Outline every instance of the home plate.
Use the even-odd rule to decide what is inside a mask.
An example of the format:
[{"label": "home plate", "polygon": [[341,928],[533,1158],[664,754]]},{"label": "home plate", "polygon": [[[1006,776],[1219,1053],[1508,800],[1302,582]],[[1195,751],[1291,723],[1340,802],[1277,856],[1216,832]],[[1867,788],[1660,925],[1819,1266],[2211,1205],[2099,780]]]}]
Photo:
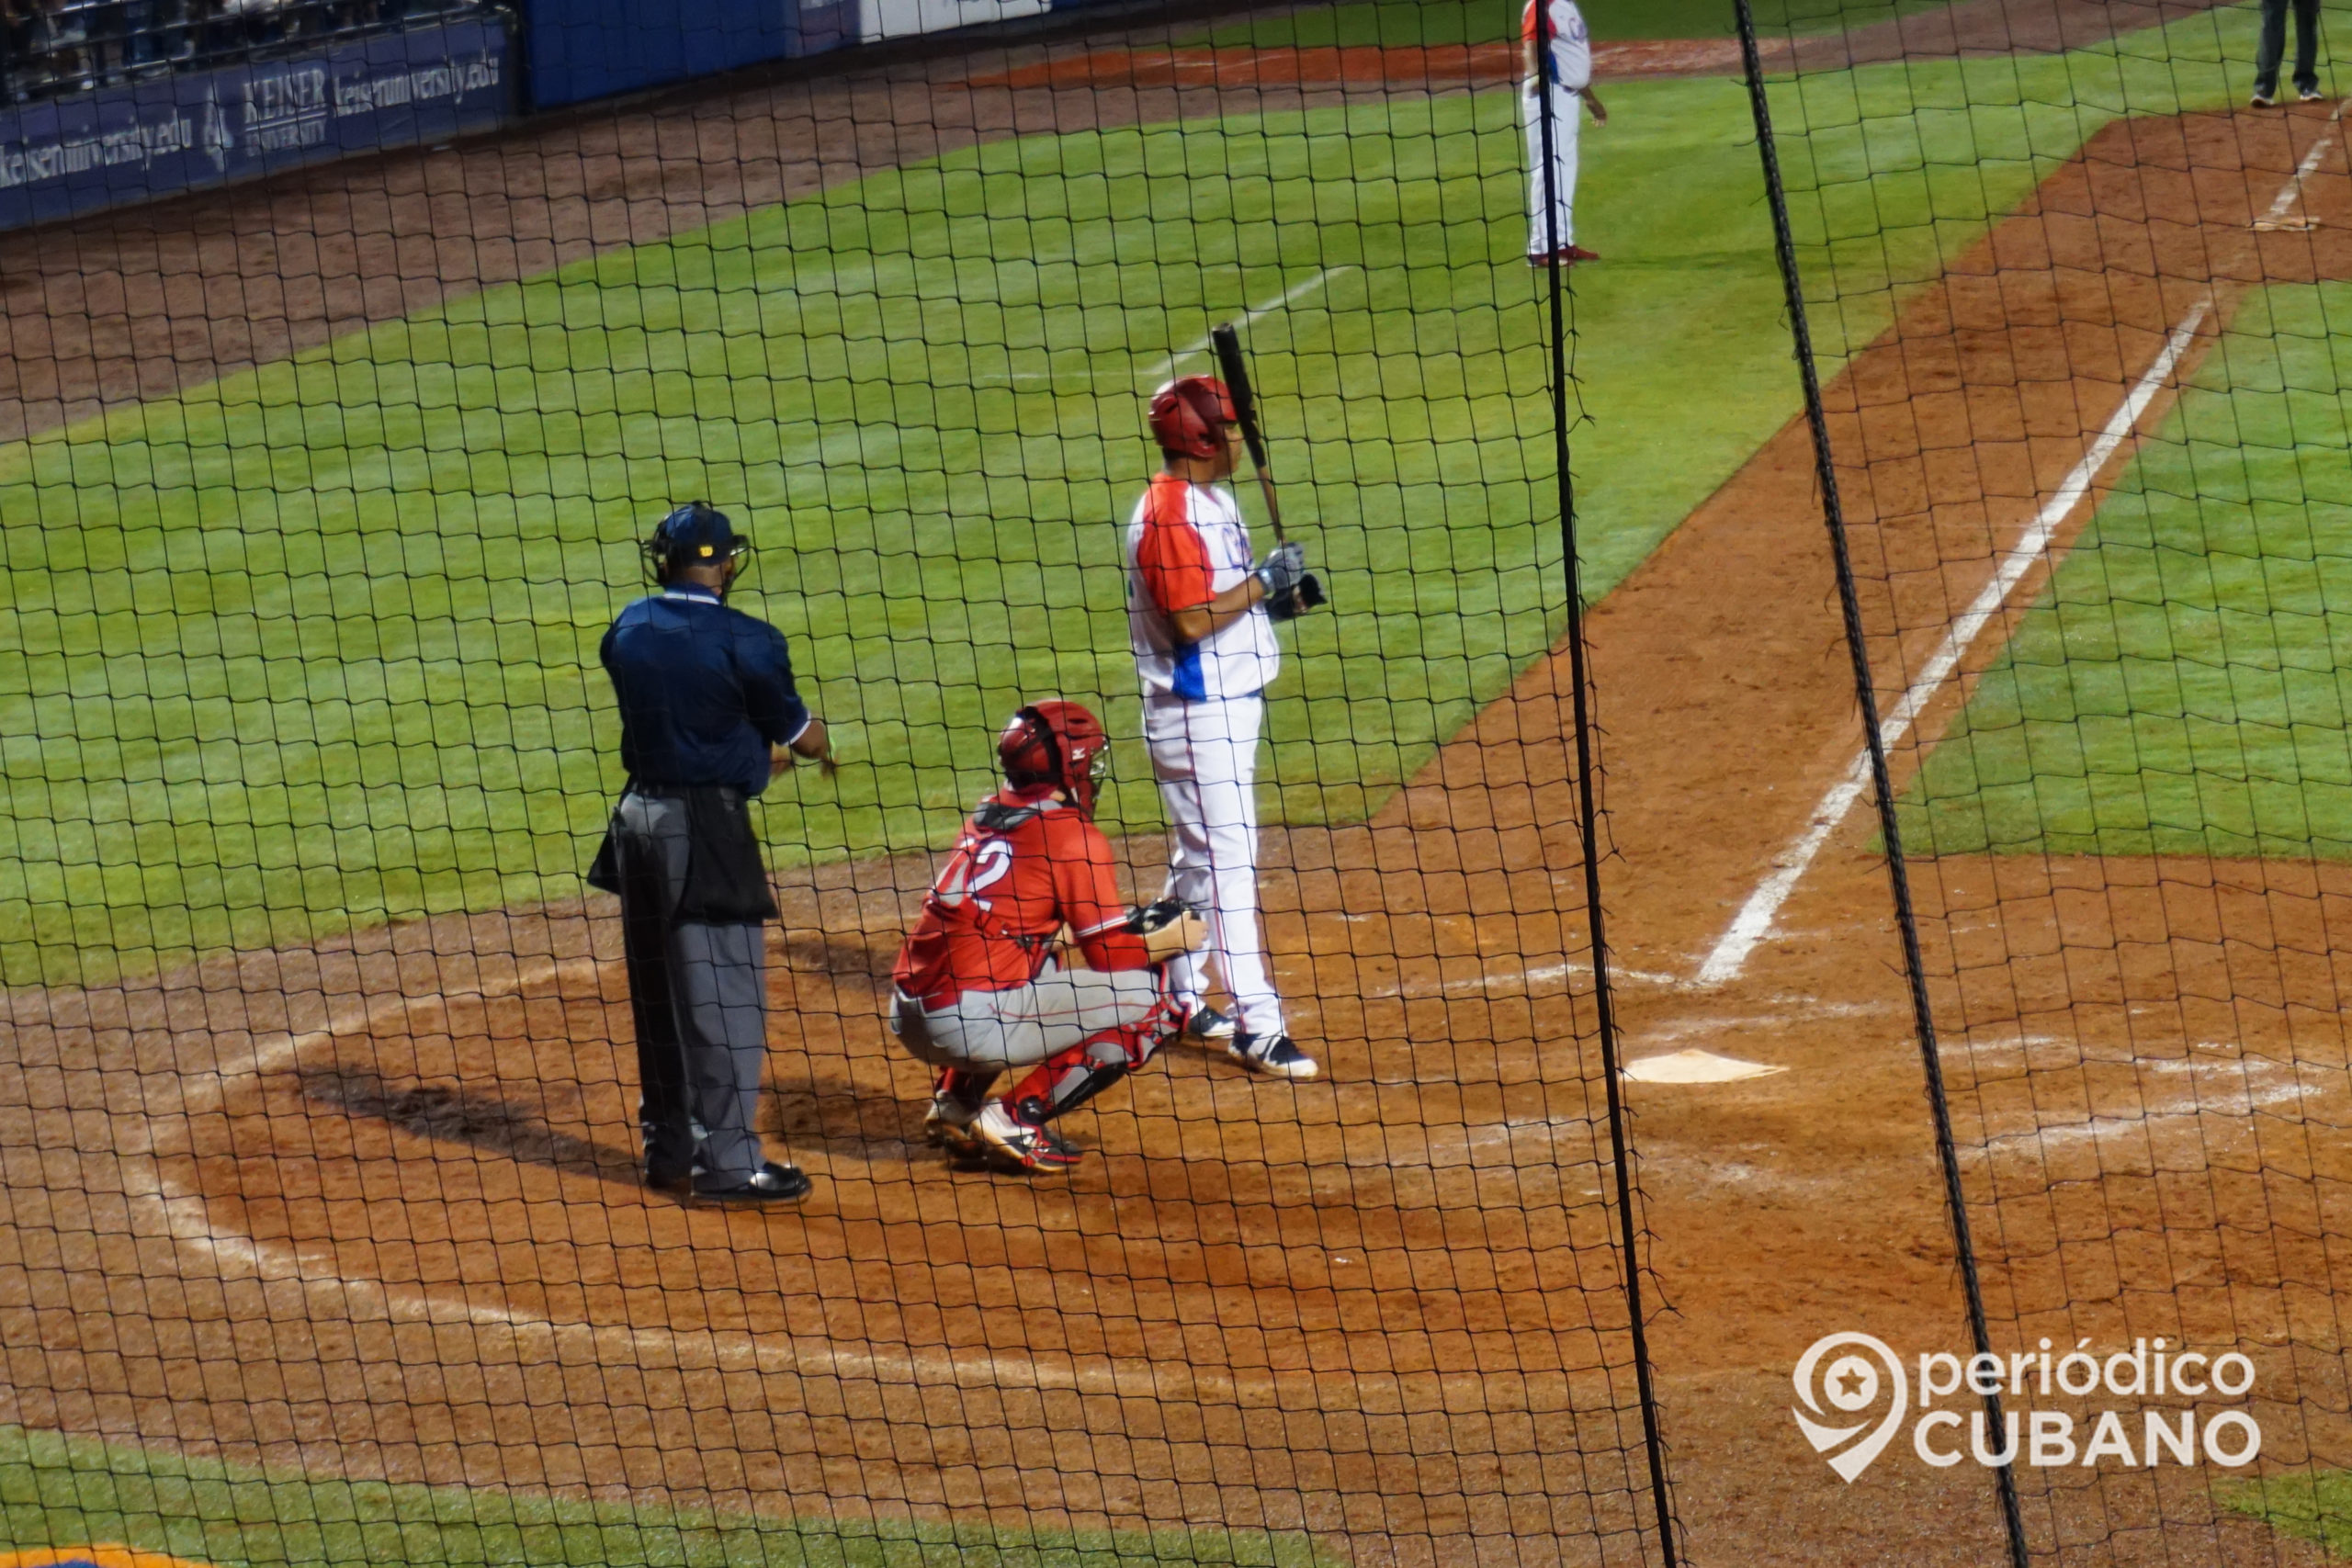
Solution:
[{"label": "home plate", "polygon": [[2294,217],[2273,219],[2267,218],[2256,220],[2250,226],[2254,231],[2264,232],[2287,231],[2296,232],[2314,231],[2319,225],[2316,220],[2306,215]]},{"label": "home plate", "polygon": [[1788,1070],[1783,1066],[1743,1061],[1695,1049],[1687,1049],[1673,1054],[1644,1057],[1629,1063],[1622,1069],[1623,1077],[1635,1081],[1674,1084],[1711,1084],[1735,1082],[1772,1075]]}]

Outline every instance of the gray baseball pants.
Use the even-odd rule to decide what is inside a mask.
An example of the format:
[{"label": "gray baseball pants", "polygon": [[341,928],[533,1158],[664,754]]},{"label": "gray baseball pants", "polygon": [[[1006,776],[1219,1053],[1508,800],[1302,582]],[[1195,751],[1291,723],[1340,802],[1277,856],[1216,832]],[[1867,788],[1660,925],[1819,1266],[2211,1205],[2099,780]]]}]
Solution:
[{"label": "gray baseball pants", "polygon": [[1157,1004],[1158,986],[1150,969],[1102,973],[1088,969],[1063,970],[1049,962],[1034,981],[998,991],[967,990],[934,1012],[903,992],[895,992],[891,1026],[912,1055],[933,1066],[1005,1069],[1034,1066],[1101,1032],[1142,1022]]},{"label": "gray baseball pants", "polygon": [[684,801],[631,793],[616,807],[611,833],[620,874],[626,964],[638,1035],[641,1089],[640,1118],[649,1168],[683,1173],[698,1161],[706,1187],[737,1186],[761,1170],[766,1156],[752,1121],[766,1050],[763,930],[759,924],[700,924],[673,919],[685,890],[690,858],[688,808]]}]

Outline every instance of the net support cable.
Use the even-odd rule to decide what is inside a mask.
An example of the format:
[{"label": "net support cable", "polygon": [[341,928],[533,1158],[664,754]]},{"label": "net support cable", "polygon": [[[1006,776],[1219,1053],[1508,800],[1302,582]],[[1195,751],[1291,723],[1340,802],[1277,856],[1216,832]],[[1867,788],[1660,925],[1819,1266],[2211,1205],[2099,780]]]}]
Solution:
[{"label": "net support cable", "polygon": [[[1542,152],[1545,248],[1553,259],[1545,273],[1555,465],[1562,536],[1581,868],[1592,950],[1596,1032],[1601,1055],[1630,1341],[1643,1426],[1645,1458],[1662,1561],[1669,1568],[1679,1562],[1657,1404],[1647,1341],[1634,1188],[1600,869],[1599,811],[1589,671],[1569,443],[1566,267],[1561,264],[1555,94],[1540,85],[1537,98]],[[1549,5],[1538,5],[1545,70],[1552,54],[1554,21]]]},{"label": "net support cable", "polygon": [[[1775,247],[1805,407],[1825,524],[1831,547],[1842,622],[1860,716],[1911,1005],[1974,1352],[1992,1354],[1988,1324],[1940,1059],[1916,911],[1907,873],[1824,402],[1799,272],[1786,192],[1777,152],[1751,0],[1735,0],[1743,66],[1771,217]],[[1992,1467],[2007,1538],[2007,1558],[2015,1568],[2027,1568],[2030,1557],[2012,1462]],[[2006,1430],[2000,1393],[1996,1389],[1982,1395],[1989,1430]]]}]

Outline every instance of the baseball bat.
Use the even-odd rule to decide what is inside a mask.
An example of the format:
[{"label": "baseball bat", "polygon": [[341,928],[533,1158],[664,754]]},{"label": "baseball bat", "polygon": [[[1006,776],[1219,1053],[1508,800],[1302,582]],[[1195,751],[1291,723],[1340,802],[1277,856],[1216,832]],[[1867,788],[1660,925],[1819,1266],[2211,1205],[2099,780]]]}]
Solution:
[{"label": "baseball bat", "polygon": [[1286,539],[1262,433],[1256,413],[1253,391],[1235,325],[1227,323],[1214,327],[1211,336],[1222,375],[1227,386],[1278,543]]}]

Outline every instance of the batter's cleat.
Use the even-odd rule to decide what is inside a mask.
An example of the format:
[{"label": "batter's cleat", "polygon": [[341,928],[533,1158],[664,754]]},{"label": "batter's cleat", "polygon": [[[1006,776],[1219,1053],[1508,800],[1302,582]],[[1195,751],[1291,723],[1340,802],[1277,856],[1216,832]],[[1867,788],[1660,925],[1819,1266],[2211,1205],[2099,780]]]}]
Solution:
[{"label": "batter's cleat", "polygon": [[1238,1026],[1232,1018],[1202,1002],[1193,1002],[1186,1006],[1182,1032],[1186,1038],[1193,1042],[1211,1043],[1228,1041],[1236,1034]]},{"label": "batter's cleat", "polygon": [[1229,1055],[1242,1065],[1261,1074],[1301,1082],[1316,1077],[1320,1068],[1315,1060],[1304,1053],[1285,1032],[1268,1034],[1237,1033],[1225,1044]]},{"label": "batter's cleat", "polygon": [[2249,101],[2251,108],[2266,108],[2276,106],[2277,98],[2273,95],[2257,92],[2252,96]]},{"label": "batter's cleat", "polygon": [[1041,1173],[1061,1173],[1080,1163],[1083,1151],[1064,1140],[1042,1123],[1015,1115],[1001,1100],[990,1103],[971,1124],[971,1133],[985,1148],[1022,1169]]},{"label": "batter's cleat", "polygon": [[926,1144],[945,1149],[952,1158],[977,1157],[985,1148],[972,1128],[977,1116],[946,1094],[935,1094],[923,1118],[923,1133]]},{"label": "batter's cleat", "polygon": [[704,1203],[755,1205],[793,1201],[808,1195],[814,1184],[798,1168],[771,1161],[741,1184],[723,1187],[707,1186],[699,1176],[692,1187],[695,1199]]},{"label": "batter's cleat", "polygon": [[2307,103],[2322,101],[2324,96],[2316,86],[2299,89],[2299,100]]}]

